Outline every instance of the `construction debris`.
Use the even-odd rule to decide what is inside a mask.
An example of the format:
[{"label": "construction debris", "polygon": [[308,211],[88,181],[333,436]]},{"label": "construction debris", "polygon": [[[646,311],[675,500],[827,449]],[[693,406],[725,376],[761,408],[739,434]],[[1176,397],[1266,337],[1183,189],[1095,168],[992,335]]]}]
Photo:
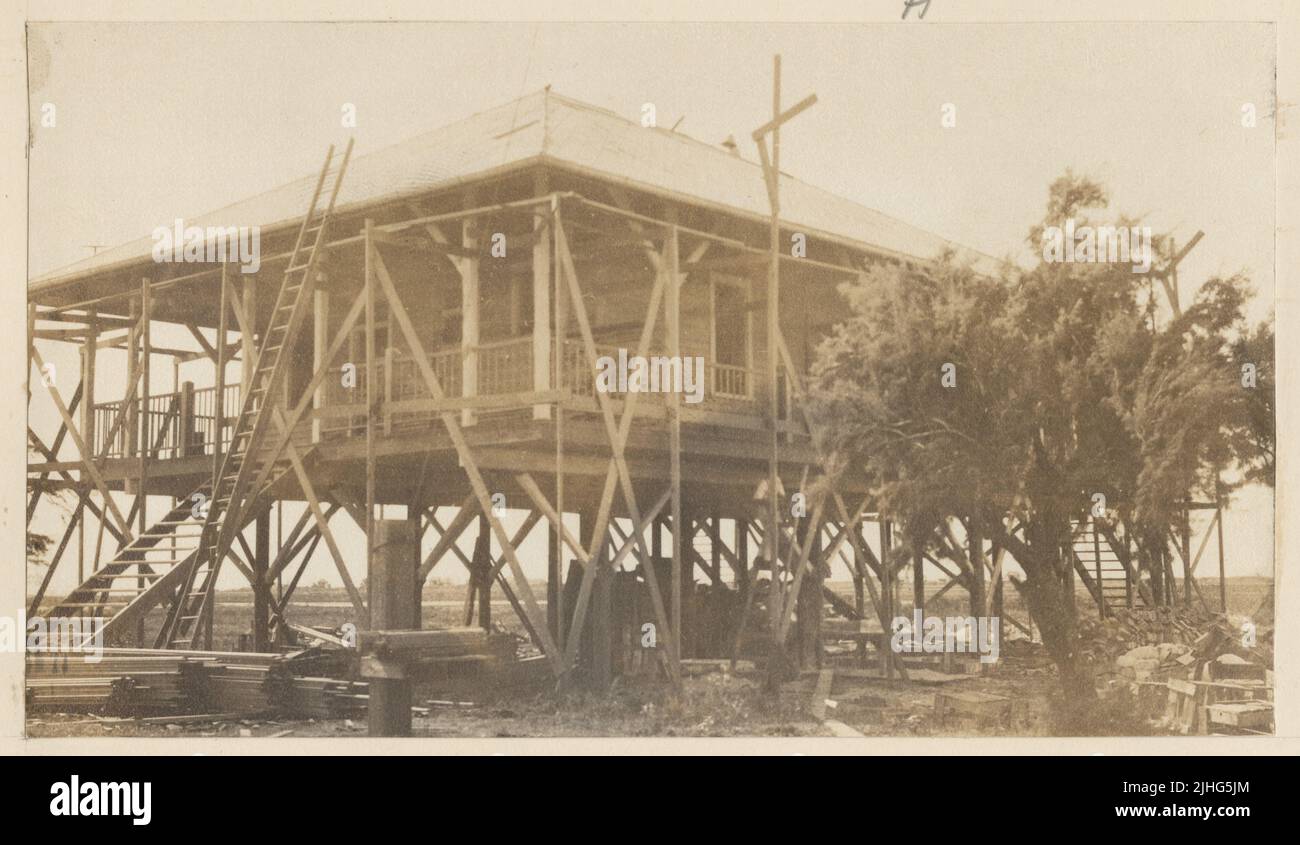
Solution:
[{"label": "construction debris", "polygon": [[1126,644],[1130,647],[1112,659],[1116,684],[1134,694],[1140,714],[1160,729],[1179,734],[1272,732],[1272,625],[1263,633],[1251,627],[1249,638],[1228,616],[1199,609],[1160,609],[1122,612],[1111,618],[1080,625],[1087,630],[1088,653],[1095,661]]}]

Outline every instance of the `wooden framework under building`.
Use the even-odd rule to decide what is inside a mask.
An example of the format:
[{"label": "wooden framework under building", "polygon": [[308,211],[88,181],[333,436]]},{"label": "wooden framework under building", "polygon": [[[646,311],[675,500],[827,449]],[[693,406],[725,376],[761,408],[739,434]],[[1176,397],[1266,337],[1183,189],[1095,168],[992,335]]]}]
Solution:
[{"label": "wooden framework under building", "polygon": [[[45,491],[68,488],[77,502],[29,612],[106,617],[110,639],[177,647],[211,647],[216,571],[229,562],[253,587],[252,648],[266,651],[277,634],[308,562],[321,553],[333,561],[362,628],[383,626],[350,574],[330,522],[349,517],[365,531],[369,573],[380,506],[404,506],[418,565],[414,596],[436,568],[458,559],[471,573],[466,604],[479,625],[491,626],[491,594],[503,595],[558,679],[579,670],[600,684],[644,653],[667,679],[679,679],[681,658],[732,656],[756,638],[769,650],[794,641],[791,660],[817,662],[824,609],[886,629],[902,604],[901,573],[911,568],[913,605],[926,605],[922,560],[950,578],[931,603],[956,585],[970,593],[971,607],[1029,629],[1001,611],[1003,553],[963,526],[943,525],[928,545],[904,547],[851,468],[831,478],[811,436],[804,398],[812,351],[843,310],[836,286],[878,263],[921,259],[809,232],[805,258],[774,251],[796,228],[543,159],[421,193],[320,212],[263,231],[261,270],[245,276],[236,264],[126,264],[32,290],[29,317],[31,361],[40,373],[43,341],[74,343],[81,349],[81,380],[71,393],[47,387],[63,425],[49,441],[30,429],[28,524]],[[1095,554],[1080,546],[1073,563],[1102,609],[1163,600],[1138,577],[1123,528],[1095,522],[1079,526]],[[703,402],[681,394],[597,390],[600,358],[703,359]],[[156,356],[212,364],[211,386],[150,395],[150,366]],[[93,525],[95,553],[73,593],[54,603],[46,591],[74,536]],[[129,362],[120,397],[95,396],[98,350],[124,349]],[[518,549],[533,532],[546,532],[549,564],[545,596],[526,577]],[[269,514],[282,501],[306,502],[304,513],[273,548]],[[840,598],[822,585],[831,561],[842,561],[854,579],[854,600]],[[768,263],[777,264],[781,294],[774,333],[763,319]],[[197,349],[166,349],[152,342],[158,323],[184,327]],[[332,154],[316,186],[321,197],[348,166]],[[1173,546],[1193,573],[1210,533],[1192,558],[1189,531]],[[631,648],[646,622],[657,632],[653,650]],[[748,624],[754,605],[776,606],[765,627]],[[1105,570],[1122,571],[1125,594],[1107,593]],[[501,504],[526,516],[513,531],[500,516]],[[227,363],[240,361],[243,380],[226,384]],[[770,508],[774,492],[803,508]],[[221,505],[226,480],[241,492]],[[469,555],[459,542],[476,532],[479,538]]]}]

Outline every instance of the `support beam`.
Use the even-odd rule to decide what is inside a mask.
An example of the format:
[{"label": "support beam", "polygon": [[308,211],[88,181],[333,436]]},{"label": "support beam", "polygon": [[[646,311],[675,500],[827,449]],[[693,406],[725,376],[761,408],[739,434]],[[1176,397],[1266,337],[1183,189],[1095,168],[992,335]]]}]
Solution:
[{"label": "support beam", "polygon": [[[373,631],[413,630],[417,628],[415,601],[415,555],[412,550],[419,537],[418,525],[409,511],[407,520],[375,520],[375,561],[370,573],[369,592]],[[411,732],[412,683],[406,678],[368,677],[369,697],[367,711],[370,736],[408,736]]]},{"label": "support beam", "polygon": [[[475,257],[460,258],[456,263],[461,275],[462,322],[461,339],[463,357],[462,366],[462,396],[470,398],[478,396],[478,386],[480,330],[480,306],[481,298],[479,278],[479,259]],[[470,253],[477,252],[479,220],[471,218],[462,221],[462,246]],[[474,411],[466,409],[461,413],[461,425],[467,427],[476,424]],[[473,200],[469,199],[467,204],[473,206]]]},{"label": "support beam", "polygon": [[[534,240],[532,250],[532,282],[533,324],[532,328],[533,388],[536,393],[551,389],[551,366],[552,348],[551,317],[552,265],[551,244],[552,238],[550,217],[537,214],[534,218]],[[546,404],[533,405],[533,419],[543,420],[551,418],[551,406]],[[535,176],[534,191],[539,196],[545,194],[548,188],[546,173],[540,172]]]},{"label": "support beam", "polygon": [[[329,334],[329,303],[330,295],[328,291],[317,288],[313,292],[313,371],[317,372],[329,366],[330,360],[326,357]],[[312,393],[312,408],[318,412],[325,407],[325,388],[318,385]],[[313,418],[311,424],[311,439],[314,444],[321,441],[321,419]]]},{"label": "support beam", "polygon": [[269,570],[270,524],[270,509],[267,507],[260,510],[255,519],[255,533],[253,553],[250,560],[253,589],[253,650],[258,653],[270,651],[269,619],[269,585],[267,574]]}]

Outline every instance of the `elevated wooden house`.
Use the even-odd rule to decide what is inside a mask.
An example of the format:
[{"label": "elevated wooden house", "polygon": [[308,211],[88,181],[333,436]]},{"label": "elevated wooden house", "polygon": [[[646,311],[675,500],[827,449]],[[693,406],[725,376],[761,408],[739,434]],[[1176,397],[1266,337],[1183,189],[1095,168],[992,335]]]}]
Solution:
[{"label": "elevated wooden house", "polygon": [[[32,606],[48,616],[102,615],[111,637],[180,649],[210,643],[215,575],[222,565],[236,566],[252,584],[254,647],[267,649],[294,592],[272,590],[318,553],[334,557],[362,627],[405,627],[400,619],[369,620],[372,604],[351,579],[329,521],[351,517],[366,531],[373,559],[377,505],[404,505],[416,590],[469,530],[493,535],[468,560],[480,623],[489,624],[491,592],[504,594],[558,677],[581,664],[598,680],[629,664],[647,623],[656,631],[652,663],[676,677],[680,657],[730,655],[744,638],[816,637],[822,610],[822,562],[839,555],[856,578],[856,603],[828,597],[844,615],[888,625],[898,570],[911,563],[851,472],[772,526],[764,516],[774,431],[782,497],[813,489],[824,468],[801,411],[803,384],[815,346],[845,311],[836,286],[875,262],[923,262],[950,248],[991,272],[993,260],[786,175],[781,175],[779,338],[765,328],[770,205],[761,168],[731,150],[637,123],[546,90],[366,156],[333,150],[322,172],[184,223],[194,227],[260,227],[260,266],[251,274],[238,261],[158,262],[152,237],[122,245],[29,284],[34,364],[46,340],[80,344],[84,371],[75,392],[51,390],[65,425],[53,439],[30,433],[40,457],[29,469],[35,493],[58,484],[78,491],[77,518],[94,519],[120,548],[96,561],[80,586],[56,602],[44,596],[48,575]],[[700,393],[601,390],[601,358],[663,357],[656,367],[703,361]],[[207,359],[215,369],[212,385],[151,396],[149,369],[157,355]],[[545,595],[526,580],[516,549],[533,530],[549,532],[549,577]],[[115,396],[95,395],[96,351],[125,348],[131,364]],[[278,549],[271,547],[267,510],[280,499],[309,505]],[[159,349],[152,332],[159,322],[189,328],[196,350]],[[743,630],[756,603],[778,608],[766,624]],[[983,580],[984,566],[954,563],[964,587]],[[763,544],[778,536],[776,590]],[[780,355],[775,380],[763,363],[773,342]],[[580,515],[578,537],[564,527],[559,514]],[[879,522],[876,549],[867,543],[866,521]],[[501,508],[528,516],[509,530]],[[445,506],[458,509],[446,525],[433,515]],[[243,376],[226,380],[231,361],[241,361]],[[788,247],[797,234],[806,248],[797,258]]]}]

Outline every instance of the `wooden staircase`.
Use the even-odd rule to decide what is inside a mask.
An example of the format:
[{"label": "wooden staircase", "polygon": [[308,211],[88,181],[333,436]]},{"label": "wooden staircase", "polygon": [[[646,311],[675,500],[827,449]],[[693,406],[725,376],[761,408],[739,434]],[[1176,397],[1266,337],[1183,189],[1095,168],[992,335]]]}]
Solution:
[{"label": "wooden staircase", "polygon": [[[187,563],[200,548],[203,519],[191,497],[180,502],[161,519],[121,549],[114,558],[95,571],[56,605],[41,616],[45,621],[79,619],[86,623],[95,618],[102,618],[104,639],[126,630],[132,622],[138,622],[178,580]],[[71,631],[61,631],[50,640],[50,646],[76,648],[85,641],[86,636],[73,635]],[[206,497],[211,483],[206,481],[196,492]]]},{"label": "wooden staircase", "polygon": [[[340,157],[331,145],[289,258],[268,324],[264,330],[229,448],[216,473],[211,504],[203,527],[201,549],[187,563],[181,584],[155,647],[193,648],[204,628],[200,623],[212,598],[216,577],[233,540],[255,513],[252,503],[267,486],[251,484],[254,478],[267,477],[269,472],[287,472],[291,466],[281,459],[274,468],[264,466],[280,432],[271,419],[280,404],[274,400],[286,377],[289,357],[284,352],[293,347],[310,308],[318,261],[352,149],[351,140]],[[326,200],[322,203],[323,190],[332,176]]]},{"label": "wooden staircase", "polygon": [[1144,607],[1148,605],[1149,594],[1132,569],[1126,551],[1107,523],[1090,517],[1085,521],[1075,521],[1072,525],[1071,553],[1073,566],[1087,587],[1103,618],[1119,608]]}]

